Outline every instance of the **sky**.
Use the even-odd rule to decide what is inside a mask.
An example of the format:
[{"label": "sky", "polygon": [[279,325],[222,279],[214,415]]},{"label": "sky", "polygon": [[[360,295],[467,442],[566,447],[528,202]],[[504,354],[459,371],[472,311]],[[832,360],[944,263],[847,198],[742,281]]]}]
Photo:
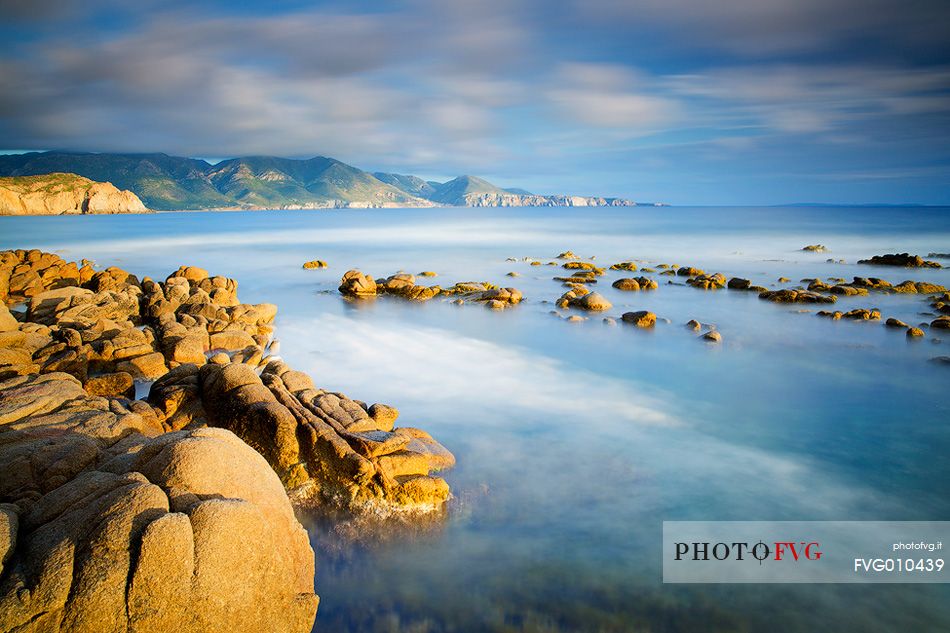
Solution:
[{"label": "sky", "polygon": [[370,171],[392,171],[443,180],[465,173],[540,193],[617,196],[676,204],[777,204],[793,202],[950,204],[950,4],[942,0],[373,0],[351,2],[124,0],[0,0],[0,149],[155,152],[212,159],[261,154],[295,157],[331,156]]}]

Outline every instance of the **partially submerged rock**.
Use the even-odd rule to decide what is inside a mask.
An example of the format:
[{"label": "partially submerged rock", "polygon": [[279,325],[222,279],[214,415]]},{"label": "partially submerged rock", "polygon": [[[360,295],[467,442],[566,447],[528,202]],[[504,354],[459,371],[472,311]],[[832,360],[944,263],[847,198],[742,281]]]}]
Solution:
[{"label": "partially submerged rock", "polygon": [[676,275],[680,276],[691,277],[695,277],[704,274],[704,270],[692,267],[684,266],[676,270]]},{"label": "partially submerged rock", "polygon": [[324,269],[328,267],[327,261],[316,259],[304,263],[303,266],[304,269]]},{"label": "partially submerged rock", "polygon": [[589,311],[604,311],[609,309],[613,306],[607,299],[598,293],[589,291],[582,286],[576,286],[562,295],[556,302],[557,307],[562,308],[574,308]]},{"label": "partially submerged rock", "polygon": [[760,292],[759,298],[765,300],[778,303],[833,303],[837,300],[835,296],[823,295],[819,293],[805,290],[783,289],[780,290]]},{"label": "partially submerged rock", "polygon": [[701,339],[707,342],[715,343],[719,343],[722,341],[722,337],[720,333],[715,330],[711,330],[701,335]]},{"label": "partially submerged rock", "polygon": [[803,251],[821,253],[828,252],[829,250],[827,247],[821,244],[816,244],[812,245],[808,245],[804,246],[801,250]]},{"label": "partially submerged rock", "polygon": [[702,274],[689,278],[686,283],[691,286],[705,290],[714,289],[718,289],[726,287],[727,281],[724,275],[720,273],[716,273],[712,275],[708,275]]},{"label": "partially submerged rock", "polygon": [[628,262],[622,262],[616,263],[610,266],[610,270],[621,270],[625,271],[634,272],[638,270],[638,267],[636,263],[627,261]]},{"label": "partially submerged rock", "polygon": [[622,278],[613,282],[612,287],[625,291],[655,290],[659,287],[655,280],[642,276],[637,278]]},{"label": "partially submerged rock", "polygon": [[941,268],[941,264],[937,262],[925,260],[917,255],[911,255],[908,253],[898,253],[873,256],[869,259],[859,260],[858,264],[864,264],[884,266],[909,267],[920,267]]},{"label": "partially submerged rock", "polygon": [[344,274],[338,291],[345,296],[358,298],[372,296],[376,296],[377,292],[376,283],[374,279],[368,275],[366,275],[357,270],[350,270]]},{"label": "partially submerged rock", "polygon": [[650,328],[654,327],[657,319],[656,315],[649,311],[634,311],[624,313],[621,318],[623,322],[632,324],[641,328]]}]

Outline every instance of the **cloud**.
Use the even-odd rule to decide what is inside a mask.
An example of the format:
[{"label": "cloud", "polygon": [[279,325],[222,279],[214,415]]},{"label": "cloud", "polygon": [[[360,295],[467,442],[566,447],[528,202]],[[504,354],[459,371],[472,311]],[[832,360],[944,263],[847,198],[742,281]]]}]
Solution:
[{"label": "cloud", "polygon": [[773,56],[846,50],[853,55],[855,45],[861,45],[864,49],[896,54],[904,58],[914,50],[940,51],[946,57],[950,40],[950,26],[946,19],[946,5],[940,0],[911,0],[904,2],[881,0],[722,0],[715,2],[698,2],[694,0],[577,0],[574,6],[576,19],[610,29],[628,29],[628,35],[636,36],[660,30],[659,45],[670,38],[679,46],[720,50],[747,57]]},{"label": "cloud", "polygon": [[568,63],[560,66],[553,79],[553,87],[548,90],[547,98],[562,114],[573,120],[589,126],[621,129],[628,133],[642,132],[673,121],[677,117],[678,106],[672,99],[650,95],[643,79],[626,67],[610,64]]},{"label": "cloud", "polygon": [[860,124],[870,133],[876,120],[883,118],[894,119],[911,116],[945,116],[950,113],[950,66],[910,70],[894,66],[865,65],[787,65],[724,67],[697,74],[668,77],[667,86],[672,92],[684,98],[705,100],[716,105],[707,111],[727,115],[720,118],[720,123],[740,123],[766,127],[775,132],[794,133],[817,133]]},{"label": "cloud", "polygon": [[164,151],[194,155],[232,155],[260,153],[302,156],[324,153],[362,163],[367,157],[407,167],[405,155],[427,157],[429,164],[483,166],[504,156],[494,109],[512,104],[513,95],[524,94],[516,80],[484,73],[494,65],[478,49],[491,46],[490,55],[508,59],[517,50],[518,28],[497,17],[487,19],[481,31],[477,19],[462,25],[448,18],[434,38],[421,21],[385,14],[340,14],[312,11],[266,16],[219,16],[179,10],[150,16],[134,27],[80,41],[43,39],[0,61],[0,79],[17,90],[5,90],[0,97],[0,132],[8,144],[109,151]]}]

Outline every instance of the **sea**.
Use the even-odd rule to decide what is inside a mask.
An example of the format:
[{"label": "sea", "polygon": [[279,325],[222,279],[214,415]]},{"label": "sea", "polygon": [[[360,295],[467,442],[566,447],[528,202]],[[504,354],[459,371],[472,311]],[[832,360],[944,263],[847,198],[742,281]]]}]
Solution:
[{"label": "sea", "polygon": [[[771,288],[807,285],[802,279],[860,276],[950,284],[950,270],[873,267],[856,263],[877,253],[950,253],[950,207],[637,207],[633,208],[464,208],[162,213],[135,215],[0,218],[0,248],[39,248],[161,279],[184,263],[237,279],[241,301],[277,303],[276,333],[284,360],[311,375],[319,387],[400,409],[399,425],[424,428],[455,454],[458,466],[444,474],[454,495],[443,511],[426,517],[361,518],[301,511],[316,554],[317,632],[445,632],[950,631],[950,588],[944,584],[664,585],[660,544],[664,520],[950,521],[950,366],[930,361],[950,354],[950,334],[935,330],[916,341],[878,321],[836,321],[815,315],[823,306],[773,304],[745,291],[695,289],[679,277],[660,275],[658,264],[696,267]],[[399,272],[435,271],[425,284],[485,281],[522,290],[525,301],[501,312],[439,298],[418,305],[391,296],[352,303],[336,291],[342,275],[353,268],[380,278]],[[567,249],[601,267],[630,260],[657,273],[607,271],[595,287],[614,307],[596,315],[555,308],[564,286],[551,278],[570,272],[547,264]],[[840,298],[833,309],[873,308],[912,325],[932,321],[932,309],[922,296],[874,294]],[[660,320],[651,330],[603,321],[635,310],[653,310]],[[623,292],[610,287],[614,279],[643,274],[659,281],[655,291]],[[722,343],[708,343],[683,325],[692,318],[722,333]],[[304,271],[303,262],[324,259],[329,268]],[[824,244],[827,254],[801,251],[809,244]],[[570,313],[590,318],[569,323]]]}]

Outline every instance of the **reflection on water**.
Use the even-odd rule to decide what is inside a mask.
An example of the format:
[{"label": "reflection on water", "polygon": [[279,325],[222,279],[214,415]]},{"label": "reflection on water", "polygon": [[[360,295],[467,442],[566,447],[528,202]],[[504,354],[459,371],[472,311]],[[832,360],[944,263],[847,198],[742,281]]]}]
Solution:
[{"label": "reflection on water", "polygon": [[[908,278],[950,285],[950,270],[891,270],[855,265],[857,259],[890,251],[950,251],[950,209],[676,209],[524,209],[174,214],[143,217],[1,218],[2,246],[44,247],[159,277],[187,262],[239,279],[242,300],[277,302],[283,356],[324,387],[399,407],[401,423],[427,429],[455,453],[459,466],[445,475],[456,495],[443,516],[420,522],[348,520],[304,515],[317,555],[317,589],[322,598],[315,631],[922,631],[950,629],[950,593],[943,586],[663,586],[660,580],[661,521],[701,519],[760,520],[943,520],[950,519],[947,370],[925,361],[935,355],[950,355],[949,341],[912,341],[878,323],[835,322],[738,292],[696,290],[658,275],[658,291],[625,294],[610,287],[613,271],[596,288],[615,305],[610,315],[646,308],[669,320],[650,331],[603,325],[598,317],[573,325],[548,315],[563,288],[551,279],[559,269],[505,260],[533,256],[545,262],[564,249],[595,256],[600,266],[627,259],[691,265],[777,287],[777,278],[879,276],[896,283]],[[440,285],[475,279],[519,287],[527,298],[521,306],[499,313],[437,301],[414,306],[389,297],[358,303],[342,301],[334,290],[348,267],[376,275],[436,270]],[[839,299],[838,308],[871,307],[912,324],[930,320],[921,297],[876,295]],[[721,346],[705,345],[681,325],[691,318],[716,325],[725,338]],[[328,270],[301,271],[302,262],[318,257],[330,263]],[[801,253],[800,247],[814,242],[829,245],[831,254]]]}]

